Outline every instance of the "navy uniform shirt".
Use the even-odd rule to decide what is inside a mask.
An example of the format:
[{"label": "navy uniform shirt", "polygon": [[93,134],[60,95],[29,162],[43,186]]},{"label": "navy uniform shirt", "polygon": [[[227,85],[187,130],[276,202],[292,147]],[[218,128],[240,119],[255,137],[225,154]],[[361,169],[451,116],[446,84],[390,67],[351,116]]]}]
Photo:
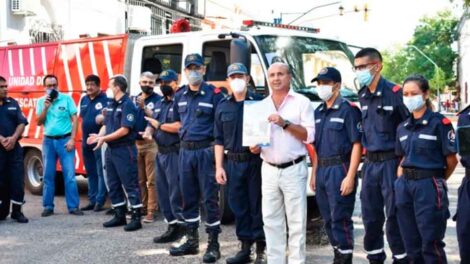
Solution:
[{"label": "navy uniform shirt", "polygon": [[[231,95],[221,100],[216,110],[214,132],[215,144],[219,145],[223,145],[225,150],[236,153],[246,152],[250,150],[242,145],[243,123],[244,101],[238,102]],[[256,100],[255,96],[248,92],[245,100]]]},{"label": "navy uniform shirt", "polygon": [[[96,123],[96,116],[102,113],[102,111],[107,105],[109,100],[106,96],[106,94],[102,92],[93,99],[92,99],[87,95],[83,96],[80,102],[80,116],[82,119],[82,142],[84,146],[86,144],[86,140],[90,134],[95,133],[99,133],[101,126]],[[89,148],[94,148],[95,144],[91,145],[87,145]]]},{"label": "navy uniform shirt", "polygon": [[113,100],[109,103],[106,109],[105,121],[106,131],[106,135],[110,134],[122,127],[126,127],[129,128],[129,133],[125,136],[113,141],[107,143],[110,147],[127,144],[131,145],[135,143],[135,121],[137,110],[134,104],[127,95],[124,95],[119,101]]},{"label": "navy uniform shirt", "polygon": [[433,112],[428,108],[422,118],[416,120],[411,116],[406,120],[400,124],[397,130],[396,149],[395,151],[398,156],[403,156],[404,160],[401,167],[407,168],[428,169],[442,169],[446,168],[446,156],[456,153],[455,142],[455,136],[451,121],[439,113]]},{"label": "navy uniform shirt", "polygon": [[3,100],[3,105],[0,105],[0,135],[4,137],[10,137],[15,133],[16,129],[19,124],[23,124],[27,125],[29,123],[24,116],[19,105],[17,101],[12,98],[8,97]]},{"label": "navy uniform shirt", "polygon": [[[141,140],[143,139],[139,132],[144,132],[149,122],[145,120],[145,111],[137,105],[137,101],[136,100],[138,96],[142,96],[140,94],[136,97],[131,98],[134,102],[137,109],[136,122],[135,128],[136,130],[136,139]],[[153,112],[155,105],[159,102],[162,97],[155,93],[156,92],[151,92],[153,93],[146,98],[145,97],[144,103],[145,107]]]},{"label": "navy uniform shirt", "polygon": [[381,77],[377,85],[376,90],[372,95],[367,87],[363,87],[359,92],[359,101],[361,106],[363,134],[362,137],[362,143],[366,150],[371,152],[382,151],[393,151],[396,137],[396,130],[399,124],[405,120],[408,115],[408,111],[403,103],[403,95],[400,86],[394,84]]},{"label": "navy uniform shirt", "polygon": [[338,96],[335,100],[331,108],[327,108],[324,102],[315,109],[315,148],[318,156],[321,158],[336,156],[344,156],[349,159],[351,154],[353,143],[361,141],[362,132],[361,121],[361,113],[359,108],[340,96]]},{"label": "navy uniform shirt", "polygon": [[[157,103],[154,109],[153,118],[157,120],[160,124],[171,123],[175,122],[174,107],[174,99],[167,100],[166,98],[161,98]],[[160,129],[154,131],[154,138],[159,146],[163,146],[168,147],[179,143],[179,135],[176,133],[172,133],[166,132]]]},{"label": "navy uniform shirt", "polygon": [[181,141],[198,141],[213,140],[214,121],[215,111],[221,99],[224,97],[220,90],[209,84],[203,82],[198,92],[191,91],[188,85],[185,86],[178,90],[175,96],[174,112],[176,121],[181,121],[181,127],[179,133]]},{"label": "navy uniform shirt", "polygon": [[[466,126],[470,126],[470,106],[468,106],[459,113],[458,123],[457,126],[460,127]],[[469,168],[470,168],[470,155],[466,155],[461,157],[461,162],[464,167]]]}]

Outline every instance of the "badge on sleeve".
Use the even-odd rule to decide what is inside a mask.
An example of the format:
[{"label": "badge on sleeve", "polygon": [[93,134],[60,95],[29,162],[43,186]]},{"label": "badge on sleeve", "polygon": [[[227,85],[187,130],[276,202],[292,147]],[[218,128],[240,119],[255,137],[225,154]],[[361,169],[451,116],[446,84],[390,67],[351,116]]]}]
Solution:
[{"label": "badge on sleeve", "polygon": [[128,114],[126,117],[129,122],[135,121],[134,120],[134,115],[132,114]]},{"label": "badge on sleeve", "polygon": [[358,122],[357,124],[357,128],[359,132],[363,133],[363,130],[361,122]]},{"label": "badge on sleeve", "polygon": [[447,136],[450,141],[451,142],[455,142],[455,133],[453,129],[449,131]]},{"label": "badge on sleeve", "polygon": [[97,110],[101,110],[103,108],[103,104],[102,106],[101,102],[99,102],[95,105],[95,109]]}]

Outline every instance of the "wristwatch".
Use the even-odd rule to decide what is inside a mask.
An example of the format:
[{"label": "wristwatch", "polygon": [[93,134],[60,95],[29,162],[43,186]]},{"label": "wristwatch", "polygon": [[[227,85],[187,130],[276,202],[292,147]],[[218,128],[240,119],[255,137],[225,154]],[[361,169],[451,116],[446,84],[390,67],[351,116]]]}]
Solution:
[{"label": "wristwatch", "polygon": [[163,124],[159,122],[156,128],[158,130],[160,130],[161,125]]},{"label": "wristwatch", "polygon": [[290,124],[291,126],[291,122],[289,120],[285,120],[284,123],[283,127],[281,128],[286,129]]}]

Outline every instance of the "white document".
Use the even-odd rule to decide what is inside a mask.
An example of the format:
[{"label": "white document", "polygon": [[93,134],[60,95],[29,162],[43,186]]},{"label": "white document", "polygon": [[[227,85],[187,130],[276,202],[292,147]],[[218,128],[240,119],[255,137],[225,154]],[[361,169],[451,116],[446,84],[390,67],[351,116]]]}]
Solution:
[{"label": "white document", "polygon": [[244,101],[243,125],[242,144],[244,147],[248,147],[257,145],[262,146],[268,146],[270,142],[270,124],[268,120],[269,113],[263,108],[259,101]]}]

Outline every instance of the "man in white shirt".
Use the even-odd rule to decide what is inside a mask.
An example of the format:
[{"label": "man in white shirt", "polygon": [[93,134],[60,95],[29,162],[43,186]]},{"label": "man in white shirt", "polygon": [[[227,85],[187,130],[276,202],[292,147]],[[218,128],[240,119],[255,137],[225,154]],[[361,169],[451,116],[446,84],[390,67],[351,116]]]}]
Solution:
[{"label": "man in white shirt", "polygon": [[[312,143],[314,136],[314,110],[309,100],[304,96],[294,92],[290,87],[291,75],[288,64],[277,62],[271,65],[268,71],[268,79],[272,94],[259,103],[271,113],[267,119],[271,124],[270,145],[265,147],[254,146],[249,149],[254,153],[260,153],[263,160],[262,171],[262,209],[267,248],[268,263],[279,264],[305,263],[306,209],[307,211],[306,200],[307,168],[305,160],[307,153],[304,143]],[[286,218],[289,232],[288,254],[287,249]]]}]

